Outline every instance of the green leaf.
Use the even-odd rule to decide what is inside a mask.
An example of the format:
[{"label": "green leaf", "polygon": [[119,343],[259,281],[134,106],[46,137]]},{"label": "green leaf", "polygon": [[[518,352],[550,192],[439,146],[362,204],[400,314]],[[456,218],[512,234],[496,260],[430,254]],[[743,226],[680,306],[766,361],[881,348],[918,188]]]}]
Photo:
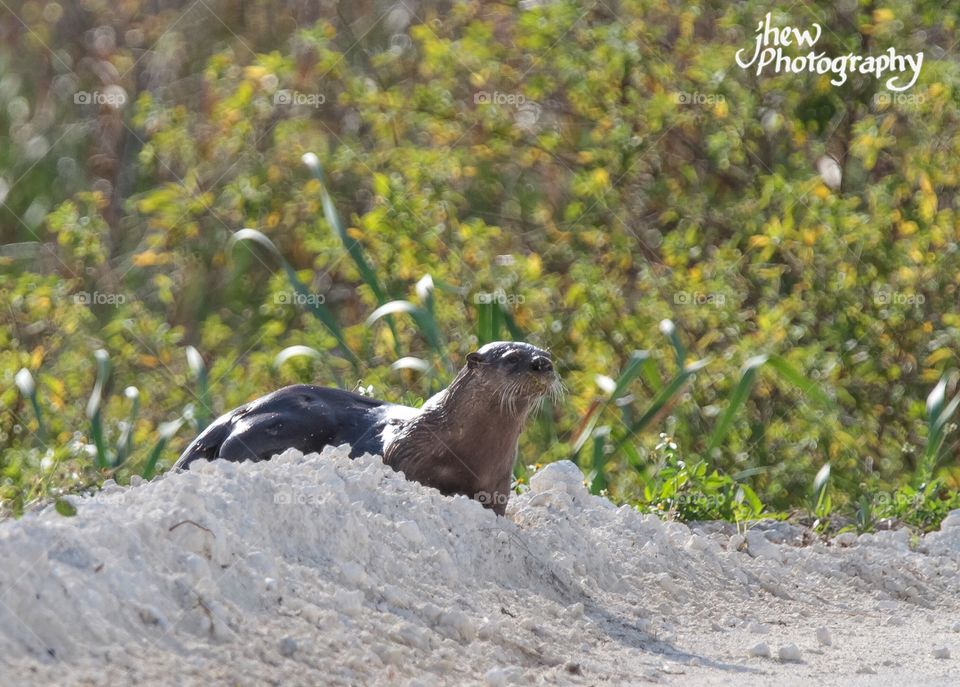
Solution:
[{"label": "green leaf", "polygon": [[54,505],[56,512],[65,517],[72,517],[77,514],[77,510],[75,506],[67,500],[62,498],[57,498]]}]

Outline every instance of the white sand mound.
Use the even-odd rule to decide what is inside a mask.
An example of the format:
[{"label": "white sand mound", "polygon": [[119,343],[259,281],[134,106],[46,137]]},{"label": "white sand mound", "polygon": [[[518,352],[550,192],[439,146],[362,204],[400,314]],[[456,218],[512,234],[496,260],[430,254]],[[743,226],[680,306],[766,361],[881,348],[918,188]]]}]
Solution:
[{"label": "white sand mound", "polygon": [[551,464],[532,478],[530,491],[512,500],[505,519],[464,498],[447,498],[400,477],[372,456],[350,461],[344,447],[305,457],[292,450],[267,463],[235,465],[220,461],[132,488],[109,487],[93,498],[75,499],[79,514],[68,519],[49,511],[0,525],[0,684],[284,684],[632,684],[655,681],[671,684],[958,684],[960,648],[960,512],[945,520],[943,530],[911,543],[907,532],[884,533],[801,547],[779,542],[782,532],[753,530],[745,537],[698,533],[588,495],[575,465]]}]

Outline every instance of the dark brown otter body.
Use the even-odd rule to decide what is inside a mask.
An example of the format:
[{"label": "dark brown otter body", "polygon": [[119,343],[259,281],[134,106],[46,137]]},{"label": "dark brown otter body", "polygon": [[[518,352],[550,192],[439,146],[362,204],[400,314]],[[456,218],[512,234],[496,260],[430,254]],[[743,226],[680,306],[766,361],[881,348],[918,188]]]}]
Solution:
[{"label": "dark brown otter body", "polygon": [[383,456],[386,463],[409,478],[449,495],[466,494],[503,515],[508,500],[517,444],[525,421],[537,400],[557,388],[559,382],[548,353],[529,344],[518,342],[494,342],[467,356],[467,363],[447,389],[430,398],[419,410],[335,389],[306,385],[290,386],[256,400],[220,417],[185,450],[174,467],[187,468],[197,459],[266,460],[290,447],[306,452],[320,451],[325,445],[351,444],[353,457],[367,452]]}]

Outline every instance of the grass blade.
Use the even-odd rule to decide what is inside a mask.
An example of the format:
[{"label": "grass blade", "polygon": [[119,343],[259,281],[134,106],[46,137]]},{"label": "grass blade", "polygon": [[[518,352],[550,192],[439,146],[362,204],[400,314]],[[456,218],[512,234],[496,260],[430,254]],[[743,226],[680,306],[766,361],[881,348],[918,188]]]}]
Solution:
[{"label": "grass blade", "polygon": [[328,223],[335,231],[357,267],[361,277],[371,290],[380,305],[387,301],[385,291],[380,284],[376,272],[371,269],[365,257],[360,243],[348,235],[346,228],[329,194],[327,181],[318,157],[313,153],[305,153],[301,159],[321,185],[321,199],[325,217]]},{"label": "grass blade", "polygon": [[661,333],[668,337],[674,349],[677,364],[678,368],[683,369],[685,364],[686,355],[686,351],[680,339],[674,323],[670,319],[665,319],[661,321],[659,326]]},{"label": "grass blade", "polygon": [[321,356],[320,352],[310,347],[303,345],[296,345],[285,348],[276,355],[273,362],[275,368],[281,367],[284,363],[293,358],[298,357],[307,357],[315,359],[319,359]]},{"label": "grass blade", "polygon": [[197,431],[202,432],[208,424],[211,412],[209,391],[208,374],[206,366],[202,357],[198,350],[192,346],[188,346],[186,350],[188,365],[197,383],[198,389],[198,397],[201,411],[194,416]]},{"label": "grass blade", "polygon": [[114,468],[123,464],[132,452],[133,446],[133,432],[140,405],[140,392],[135,386],[128,386],[124,391],[124,396],[131,401],[131,410],[126,423],[119,437],[116,450],[110,463],[110,467]]},{"label": "grass blade", "polygon": [[593,434],[593,446],[591,463],[592,469],[589,477],[590,481],[590,493],[598,495],[604,490],[608,488],[608,480],[606,476],[606,454],[605,450],[610,432],[610,426],[604,426],[596,430]]},{"label": "grass blade", "polygon": [[741,379],[731,394],[727,407],[720,418],[711,434],[707,449],[709,453],[717,448],[728,433],[737,412],[744,403],[750,392],[755,381],[759,368],[768,361],[765,355],[751,357],[743,366]]},{"label": "grass blade", "polygon": [[820,469],[814,479],[813,486],[814,513],[817,518],[822,520],[828,517],[831,509],[831,502],[828,489],[831,472],[831,467],[830,463],[825,463]]},{"label": "grass blade", "polygon": [[405,313],[413,316],[421,310],[416,304],[406,300],[395,300],[384,304],[377,308],[367,319],[365,323],[368,327],[378,320],[389,315]]},{"label": "grass blade", "polygon": [[96,451],[95,464],[100,469],[107,468],[110,463],[105,442],[102,418],[102,406],[104,399],[105,388],[110,372],[109,355],[105,349],[97,349],[94,354],[97,366],[97,373],[94,387],[87,405],[86,413],[91,425],[91,436]]},{"label": "grass blade", "polygon": [[423,373],[429,372],[430,366],[428,362],[420,358],[408,356],[400,359],[391,364],[391,369],[396,370],[405,369],[414,370]]},{"label": "grass blade", "polygon": [[302,297],[298,300],[331,332],[347,355],[356,366],[358,360],[347,344],[341,329],[334,316],[324,303],[320,303],[317,298],[311,296],[307,288],[299,278],[296,272],[282,256],[273,242],[260,231],[249,228],[244,228],[234,233],[229,241],[231,247],[242,241],[252,241],[268,250],[285,272],[289,283],[296,293]]},{"label": "grass blade", "polygon": [[157,463],[165,448],[170,439],[173,437],[184,423],[184,419],[181,417],[172,421],[161,424],[158,430],[159,439],[154,445],[149,455],[143,470],[142,475],[144,479],[150,479],[155,475]]},{"label": "grass blade", "polygon": [[778,355],[773,354],[767,357],[767,363],[775,370],[787,381],[802,392],[805,395],[819,402],[824,405],[831,405],[831,399],[814,383],[789,364],[785,359]]},{"label": "grass blade", "polygon": [[629,442],[632,437],[641,432],[649,425],[670,411],[682,390],[693,376],[709,364],[709,357],[690,364],[681,370],[654,398],[646,412],[637,420],[628,427],[628,431],[616,442],[615,449],[618,451]]},{"label": "grass blade", "polygon": [[947,398],[947,390],[948,384],[955,373],[951,372],[943,375],[927,397],[926,406],[928,430],[924,456],[918,465],[914,480],[918,486],[929,482],[937,468],[941,458],[940,454],[945,437],[946,426],[948,422],[960,406],[960,395],[955,396],[948,403]]},{"label": "grass blade", "polygon": [[598,383],[607,395],[605,399],[598,399],[591,405],[576,431],[573,449],[574,457],[579,452],[593,433],[594,428],[606,407],[621,396],[632,382],[639,374],[643,364],[649,357],[649,352],[636,350],[631,355],[616,381],[612,380],[608,377],[601,377],[610,381],[606,385],[598,378]]},{"label": "grass blade", "polygon": [[620,397],[625,392],[627,388],[640,373],[644,365],[650,358],[649,351],[643,350],[635,350],[631,354],[625,367],[616,381],[615,387],[611,395],[614,400]]},{"label": "grass blade", "polygon": [[38,425],[37,434],[42,443],[46,441],[46,431],[41,409],[39,403],[36,385],[33,376],[27,368],[23,368],[15,375],[15,383],[21,394],[30,400]]}]

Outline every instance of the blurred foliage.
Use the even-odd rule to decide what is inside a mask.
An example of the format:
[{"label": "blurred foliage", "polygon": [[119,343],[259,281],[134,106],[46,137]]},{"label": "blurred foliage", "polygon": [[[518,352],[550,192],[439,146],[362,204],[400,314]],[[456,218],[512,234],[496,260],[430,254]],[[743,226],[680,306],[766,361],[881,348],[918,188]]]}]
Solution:
[{"label": "blurred foliage", "polygon": [[[369,387],[387,400],[415,403],[442,387],[468,351],[489,338],[519,336],[552,350],[569,392],[564,403],[544,412],[522,438],[521,463],[574,456],[615,499],[653,503],[669,481],[720,479],[723,494],[756,494],[769,508],[807,507],[814,476],[829,463],[830,505],[855,507],[864,494],[906,486],[955,490],[960,473],[954,424],[935,424],[924,402],[942,379],[945,405],[954,397],[960,340],[960,229],[954,208],[960,176],[958,17],[932,2],[816,2],[773,11],[776,25],[824,26],[818,48],[830,54],[925,51],[922,74],[913,89],[895,98],[874,77],[853,77],[837,88],[826,74],[755,75],[736,66],[735,51],[749,48],[769,3],[570,2],[308,3],[276,0],[143,3],[30,1],[0,8],[0,292],[0,376],[0,498],[16,513],[34,499],[167,465],[209,417],[284,384],[303,382]],[[129,454],[115,467],[100,461],[85,408],[98,373],[93,351],[103,348],[112,361],[99,416],[111,447],[127,431]],[[685,466],[665,476],[660,431],[685,448]],[[254,241],[230,241],[244,227],[256,229],[274,245],[281,262]],[[23,367],[33,375],[40,414],[14,381]],[[182,416],[187,424],[155,454],[163,425]],[[415,305],[368,324],[369,315],[392,300]],[[313,177],[301,159],[315,152],[326,176]],[[291,346],[306,346],[320,354],[276,358]],[[126,386],[139,389],[139,412],[132,416]],[[335,227],[324,193],[344,220]],[[339,336],[318,314],[334,317]]]}]

